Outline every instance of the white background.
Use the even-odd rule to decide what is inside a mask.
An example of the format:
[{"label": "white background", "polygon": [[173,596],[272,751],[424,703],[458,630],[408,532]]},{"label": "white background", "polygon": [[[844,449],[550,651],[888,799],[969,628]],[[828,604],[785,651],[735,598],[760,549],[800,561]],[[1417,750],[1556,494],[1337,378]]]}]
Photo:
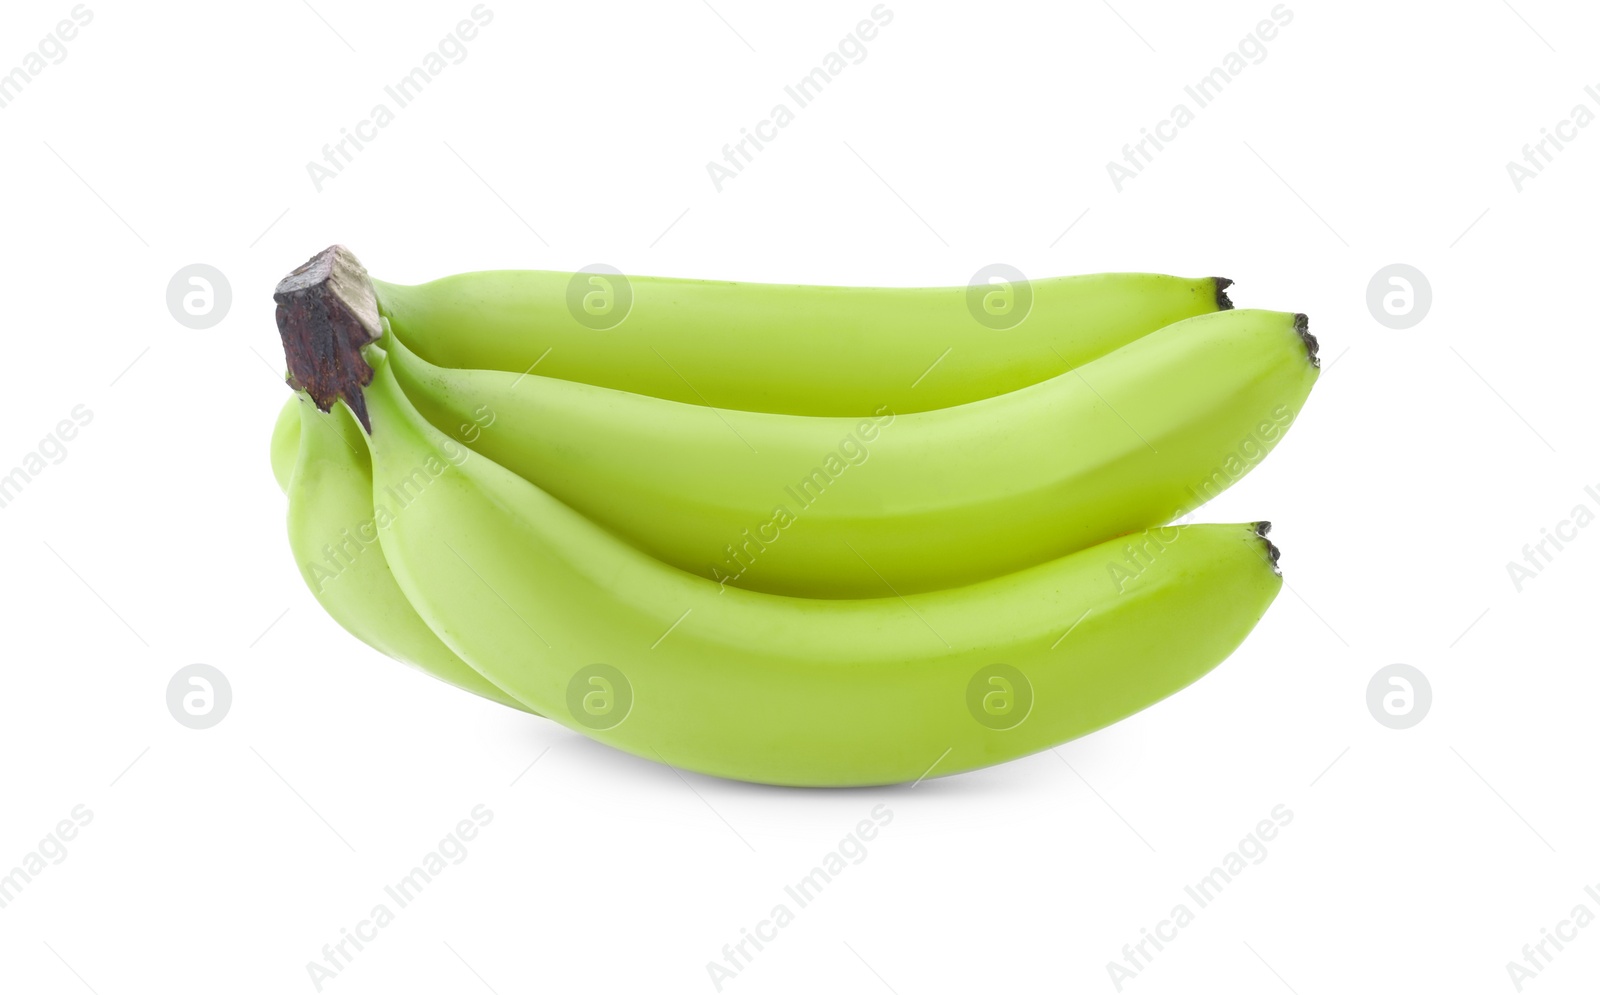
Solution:
[{"label": "white background", "polygon": [[[91,24],[0,115],[6,370],[0,472],[18,464],[80,403],[94,419],[0,514],[6,587],[0,872],[22,859],[78,804],[94,819],[0,914],[0,989],[21,992],[313,992],[306,968],[479,803],[495,815],[470,848],[323,990],[342,992],[715,991],[706,969],[878,804],[893,823],[724,990],[778,992],[1116,991],[1106,969],[1278,804],[1293,822],[1123,990],[1141,992],[1515,992],[1506,965],[1600,886],[1595,775],[1594,576],[1600,529],[1587,529],[1518,593],[1505,568],[1600,485],[1594,450],[1596,127],[1589,127],[1518,193],[1504,166],[1600,85],[1595,8],[1547,1],[1288,3],[1293,23],[1121,193],[1105,170],[1271,12],[1271,0],[1166,5],[1138,0],[923,5],[891,0],[894,22],[720,194],[705,169],[871,11],[869,0],[770,5],[741,0],[526,5],[490,0],[493,23],[321,193],[305,170],[471,11],[472,1],[99,4]],[[1201,512],[1209,521],[1274,520],[1288,586],[1246,646],[1197,685],[1111,729],[1000,768],[894,789],[795,792],[679,775],[433,682],[364,648],[323,615],[291,563],[266,442],[284,391],[270,292],[284,272],[336,240],[395,283],[496,266],[572,269],[600,261],[634,273],[863,285],[963,284],[982,265],[1004,261],[1033,276],[1122,269],[1233,276],[1239,304],[1308,312],[1325,370],[1300,422],[1265,465]],[[167,680],[192,662],[218,666],[233,683],[233,711],[209,731],[184,729],[166,711]],[[1434,706],[1416,728],[1394,732],[1368,714],[1365,687],[1378,667],[1403,661],[1428,675]],[[173,273],[199,261],[225,272],[235,296],[226,320],[204,332],[179,326],[163,299]],[[1434,305],[1413,329],[1385,329],[1366,308],[1368,279],[1394,261],[1426,273]],[[20,63],[73,4],[22,0],[0,10],[0,72]],[[1600,927],[1587,927],[1525,991],[1591,992],[1600,974]]]}]

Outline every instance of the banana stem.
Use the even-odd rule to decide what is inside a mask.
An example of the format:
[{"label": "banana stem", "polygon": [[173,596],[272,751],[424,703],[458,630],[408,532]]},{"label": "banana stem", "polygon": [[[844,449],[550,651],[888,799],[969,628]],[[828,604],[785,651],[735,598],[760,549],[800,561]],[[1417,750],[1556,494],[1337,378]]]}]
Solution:
[{"label": "banana stem", "polygon": [[375,373],[360,352],[362,347],[381,338],[382,330],[375,290],[367,271],[354,254],[344,247],[334,244],[285,276],[275,289],[276,317],[290,374],[290,387],[307,393],[321,411],[329,411],[335,400],[342,398],[370,435],[371,425],[361,388],[371,383]]}]

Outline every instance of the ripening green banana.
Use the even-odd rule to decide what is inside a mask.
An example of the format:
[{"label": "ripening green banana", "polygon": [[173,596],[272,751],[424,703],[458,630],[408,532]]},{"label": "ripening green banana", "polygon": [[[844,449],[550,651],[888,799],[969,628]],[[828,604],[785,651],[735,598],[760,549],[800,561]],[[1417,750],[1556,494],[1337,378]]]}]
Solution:
[{"label": "ripening green banana", "polygon": [[525,704],[600,741],[666,764],[731,778],[785,785],[869,785],[909,781],[991,765],[1044,749],[1107,725],[1174,693],[1206,673],[1240,644],[1281,587],[1274,549],[1256,524],[1174,527],[1115,540],[1005,577],[939,592],[864,600],[809,600],[725,588],[662,563],[631,546],[515,473],[443,436],[411,406],[379,350],[368,349],[377,376],[364,390],[371,424],[374,500],[386,513],[377,534],[400,588],[437,635],[476,670]]},{"label": "ripening green banana", "polygon": [[531,374],[441,368],[423,362],[397,334],[385,337],[395,376],[413,403],[436,426],[663,561],[733,587],[806,597],[878,597],[959,586],[1044,562],[1113,537],[1175,520],[1231,484],[1263,458],[1289,428],[1317,378],[1315,346],[1301,314],[1231,309],[1179,321],[1062,375],[997,397],[910,415],[883,408],[865,418],[802,416],[710,408]]},{"label": "ripening green banana", "polygon": [[300,426],[299,394],[290,395],[281,408],[273,429],[270,446],[272,471],[281,491],[287,493],[298,454]]},{"label": "ripening green banana", "polygon": [[273,446],[275,469],[280,461],[280,440],[298,435],[298,451],[286,489],[289,499],[288,526],[290,544],[305,582],[331,617],[353,635],[375,649],[456,686],[511,707],[529,710],[459,659],[423,622],[396,584],[375,531],[383,521],[375,512],[370,462],[365,435],[342,403],[328,413],[320,412],[303,393],[291,396],[298,428],[290,433],[281,415]]},{"label": "ripening green banana", "polygon": [[1224,278],[1191,279],[1151,274],[1102,274],[962,287],[881,289],[761,284],[545,271],[493,271],[458,275],[411,287],[374,281],[380,311],[415,352],[440,366],[538,374],[684,402],[732,409],[826,416],[864,416],[883,408],[902,414],[956,405],[1015,390],[1081,365],[1177,320],[1230,307]]}]

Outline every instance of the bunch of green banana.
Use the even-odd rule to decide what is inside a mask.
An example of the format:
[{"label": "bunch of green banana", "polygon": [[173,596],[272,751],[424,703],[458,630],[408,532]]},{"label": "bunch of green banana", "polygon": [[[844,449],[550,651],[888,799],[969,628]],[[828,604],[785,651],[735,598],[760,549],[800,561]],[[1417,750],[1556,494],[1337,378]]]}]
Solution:
[{"label": "bunch of green banana", "polygon": [[1274,427],[1241,468],[1264,457],[1299,410],[1317,376],[1292,314],[1232,310],[1181,320],[1067,373],[1008,393],[947,408],[902,415],[886,408],[865,419],[722,410],[563,380],[492,371],[443,369],[423,362],[397,333],[388,351],[397,380],[424,417],[658,559],[693,573],[749,589],[807,597],[869,597],[947,588],[1031,566],[1119,535],[1174,520],[1243,474],[1224,469],[1263,423]]},{"label": "bunch of green banana", "polygon": [[[547,299],[566,280],[553,274],[478,274],[417,288],[374,287],[349,252],[335,246],[295,272],[279,289],[279,322],[297,388],[273,435],[273,470],[289,494],[291,543],[307,583],[335,620],[371,646],[482,696],[544,715],[647,759],[721,776],[787,785],[883,784],[957,772],[1020,757],[1097,729],[1176,692],[1222,661],[1252,629],[1282,585],[1265,524],[1165,526],[1247,472],[1280,439],[1316,380],[1316,346],[1301,315],[1216,309],[1224,282],[1125,276],[1052,281],[1005,344],[963,356],[963,375],[917,396],[899,362],[972,335],[959,291],[855,291],[637,279],[626,335],[605,342]],[[646,359],[666,349],[705,381],[673,387]],[[849,349],[875,335],[863,361]],[[829,379],[829,360],[853,374]]]}]

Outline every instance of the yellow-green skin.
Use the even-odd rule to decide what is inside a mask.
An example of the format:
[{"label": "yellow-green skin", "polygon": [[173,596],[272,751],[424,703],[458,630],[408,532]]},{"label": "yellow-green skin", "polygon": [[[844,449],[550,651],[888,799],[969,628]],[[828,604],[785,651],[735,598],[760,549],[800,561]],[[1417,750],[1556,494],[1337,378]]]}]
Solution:
[{"label": "yellow-green skin", "polygon": [[[426,359],[440,366],[521,373],[536,365],[538,374],[689,403],[745,410],[832,416],[864,416],[884,407],[902,414],[960,404],[1011,391],[1073,368],[1175,321],[1227,307],[1226,280],[1145,274],[1106,274],[1045,279],[1014,286],[879,289],[784,285],[579,274],[542,271],[494,271],[457,275],[414,287],[374,281],[381,309],[401,338]],[[585,307],[603,311],[614,310],[588,319]]]},{"label": "yellow-green skin", "polygon": [[281,491],[287,494],[298,456],[300,425],[300,412],[296,394],[291,394],[284,403],[275,422],[270,443],[271,466],[274,477]]},{"label": "yellow-green skin", "polygon": [[720,776],[783,785],[874,785],[955,773],[1020,757],[1101,728],[1187,686],[1229,655],[1262,616],[1282,582],[1254,525],[1185,527],[1118,540],[978,585],[910,596],[851,601],[798,599],[727,588],[663,564],[627,544],[526,480],[439,434],[406,401],[382,356],[376,354],[377,377],[368,389],[375,501],[396,506],[379,538],[401,590],[440,638],[488,679],[533,708],[605,743],[671,765]]},{"label": "yellow-green skin", "polygon": [[292,430],[282,413],[272,440],[274,472],[282,474],[289,440],[295,441],[294,458],[285,489],[289,498],[288,531],[291,548],[304,580],[328,614],[351,634],[382,653],[465,690],[513,708],[530,710],[463,662],[432,633],[397,586],[376,535],[377,525],[366,436],[342,402],[327,413],[318,411],[308,397],[296,393],[284,410],[293,412],[298,430]]},{"label": "yellow-green skin", "polygon": [[1276,445],[1300,410],[1319,373],[1292,313],[1234,309],[1179,321],[1063,375],[1000,396],[910,415],[886,410],[864,418],[817,417],[715,409],[541,376],[433,367],[411,353],[403,337],[390,335],[393,371],[409,397],[433,424],[663,561],[722,583],[751,590],[820,598],[877,597],[948,588],[1009,573],[1124,534],[1178,519],[1239,479]]}]

